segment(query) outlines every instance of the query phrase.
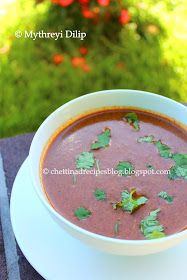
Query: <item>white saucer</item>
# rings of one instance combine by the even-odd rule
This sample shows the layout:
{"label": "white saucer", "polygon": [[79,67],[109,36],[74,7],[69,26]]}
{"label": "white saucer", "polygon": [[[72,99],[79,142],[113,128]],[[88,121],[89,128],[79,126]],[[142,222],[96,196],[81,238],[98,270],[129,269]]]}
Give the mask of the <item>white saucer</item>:
{"label": "white saucer", "polygon": [[41,203],[35,192],[29,179],[28,160],[25,160],[16,177],[11,196],[11,206],[10,204],[11,219],[16,239],[22,251],[29,262],[45,279],[52,280],[60,280],[64,279],[75,280],[114,280],[118,279],[141,280],[156,280],[160,279],[171,280],[178,279],[183,280],[187,279],[186,265],[187,253],[187,242],[182,243],[176,247],[158,254],[138,257],[128,257],[111,255],[97,251],[83,244],[66,233],[53,221]]}

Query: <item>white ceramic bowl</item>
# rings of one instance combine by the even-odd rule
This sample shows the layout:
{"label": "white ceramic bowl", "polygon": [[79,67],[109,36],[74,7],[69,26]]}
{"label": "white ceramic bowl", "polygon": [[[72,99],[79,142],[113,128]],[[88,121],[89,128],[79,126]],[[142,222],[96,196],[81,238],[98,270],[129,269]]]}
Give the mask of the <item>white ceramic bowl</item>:
{"label": "white ceramic bowl", "polygon": [[53,218],[57,221],[59,225],[73,236],[94,247],[110,253],[121,255],[142,255],[154,253],[164,250],[175,245],[181,241],[187,238],[187,230],[163,238],[152,240],[121,240],[103,236],[90,232],[79,227],[69,221],[55,211],[48,202],[45,195],[44,195],[40,181],[39,171],[40,167],[40,160],[42,152],[47,141],[56,130],[58,128],[70,119],[82,114],[86,111],[109,106],[131,106],[149,110],[163,114],[176,120],[187,126],[187,108],[179,103],[167,98],[152,93],[133,90],[107,90],[82,96],[63,105],[51,114],[42,124],[37,131],[32,142],[29,154],[29,161],[33,185],[41,201]]}

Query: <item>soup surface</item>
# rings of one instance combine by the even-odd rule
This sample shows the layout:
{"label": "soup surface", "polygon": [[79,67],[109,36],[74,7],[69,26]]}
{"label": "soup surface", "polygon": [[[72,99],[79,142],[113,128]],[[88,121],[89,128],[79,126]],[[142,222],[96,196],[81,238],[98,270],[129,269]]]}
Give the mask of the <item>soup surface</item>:
{"label": "soup surface", "polygon": [[[184,230],[187,226],[187,132],[182,128],[169,120],[151,113],[142,111],[117,108],[94,113],[82,117],[73,123],[64,128],[53,137],[46,148],[41,161],[41,177],[44,190],[49,201],[56,211],[73,223],[87,230],[101,235],[123,239],[149,239],[162,237]],[[74,175],[68,173],[74,172]],[[79,174],[83,172],[88,174]]]}

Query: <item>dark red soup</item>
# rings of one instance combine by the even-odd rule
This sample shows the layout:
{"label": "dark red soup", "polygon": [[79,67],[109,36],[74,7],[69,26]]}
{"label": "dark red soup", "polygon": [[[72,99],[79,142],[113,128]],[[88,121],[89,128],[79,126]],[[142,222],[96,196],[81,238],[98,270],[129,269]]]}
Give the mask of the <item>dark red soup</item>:
{"label": "dark red soup", "polygon": [[[93,113],[82,117],[64,128],[53,137],[45,150],[41,164],[41,174],[43,186],[48,199],[54,209],[69,221],[87,230],[102,235],[122,239],[147,239],[160,238],[184,230],[187,226],[187,131],[172,121],[148,112],[117,108]],[[44,172],[46,167],[49,172]]]}

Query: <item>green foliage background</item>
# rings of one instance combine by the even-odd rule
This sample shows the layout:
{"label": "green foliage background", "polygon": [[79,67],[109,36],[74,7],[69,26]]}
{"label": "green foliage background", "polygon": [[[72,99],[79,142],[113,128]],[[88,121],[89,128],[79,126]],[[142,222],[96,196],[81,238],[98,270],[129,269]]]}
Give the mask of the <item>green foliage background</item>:
{"label": "green foliage background", "polygon": [[[181,102],[187,101],[187,25],[186,21],[187,11],[185,0],[162,1],[144,0],[140,1],[134,0],[123,0],[123,4],[129,11],[132,17],[131,22],[121,28],[117,21],[104,22],[94,25],[87,20],[82,18],[78,6],[63,8],[52,4],[47,0],[38,5],[32,0],[16,0],[10,3],[5,1],[0,6],[0,89],[0,137],[11,136],[20,133],[34,131],[46,117],[55,109],[64,103],[80,95],[100,90],[118,88],[127,88],[151,91],[171,98]],[[87,39],[82,42],[76,39],[54,40],[39,39],[35,41],[31,39],[16,39],[13,33],[17,30],[33,30],[56,31],[66,29],[85,29],[88,33]],[[88,74],[79,69],[72,67],[71,58],[75,56],[80,56],[78,49],[82,44],[90,50],[86,58],[92,69]],[[65,59],[63,63],[57,66],[53,63],[52,56],[57,53],[62,53]],[[114,14],[118,12],[118,7],[114,3],[112,7]],[[124,67],[117,67],[120,63]]]}

